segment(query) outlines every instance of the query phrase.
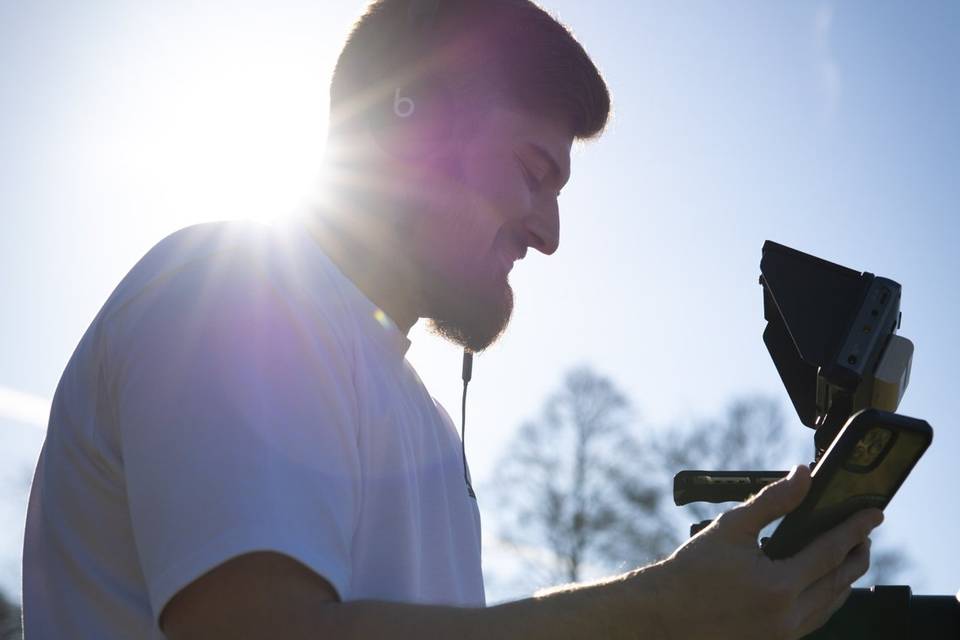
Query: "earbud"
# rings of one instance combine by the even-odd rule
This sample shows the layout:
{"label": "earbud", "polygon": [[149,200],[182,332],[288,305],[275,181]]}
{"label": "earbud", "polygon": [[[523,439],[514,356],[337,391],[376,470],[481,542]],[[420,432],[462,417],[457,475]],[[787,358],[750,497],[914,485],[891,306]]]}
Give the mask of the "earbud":
{"label": "earbud", "polygon": [[395,88],[392,95],[386,96],[379,109],[379,115],[371,121],[370,130],[381,149],[393,156],[411,160],[445,154],[454,129],[456,116],[451,93],[443,83],[432,78],[426,78]]}
{"label": "earbud", "polygon": [[[375,114],[370,123],[370,130],[381,149],[393,156],[413,160],[430,156],[436,157],[445,154],[455,124],[456,112],[452,94],[438,78],[429,75],[415,77],[412,81],[402,80],[403,84],[395,85],[392,96],[385,95],[375,109]],[[407,40],[397,45],[399,59],[404,61],[401,70],[419,67],[418,57],[428,55],[434,27],[441,4],[440,0],[411,0],[408,10]],[[374,86],[383,80],[371,79]]]}
{"label": "earbud", "polygon": [[393,111],[396,116],[400,118],[407,118],[413,116],[416,106],[412,98],[401,96],[401,88],[396,88],[395,90],[393,104]]}

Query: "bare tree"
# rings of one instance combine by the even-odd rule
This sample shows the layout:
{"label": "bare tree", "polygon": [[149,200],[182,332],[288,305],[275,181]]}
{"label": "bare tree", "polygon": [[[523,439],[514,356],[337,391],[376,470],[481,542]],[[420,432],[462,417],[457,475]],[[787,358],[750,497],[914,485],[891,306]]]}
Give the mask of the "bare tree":
{"label": "bare tree", "polygon": [[[666,491],[671,489],[673,474],[684,469],[721,470],[773,470],[786,468],[800,462],[810,462],[812,449],[812,430],[808,442],[802,437],[808,434],[800,430],[786,430],[782,408],[778,402],[766,396],[744,396],[731,401],[720,417],[697,421],[685,427],[671,427],[666,433],[652,434],[646,448],[653,453],[648,456],[648,472],[656,476]],[[694,503],[680,509],[672,506],[672,513],[662,515],[673,522],[680,515],[684,522],[710,519],[730,508],[731,504]]]}
{"label": "bare tree", "polygon": [[[690,523],[712,518],[733,505],[700,503],[677,509],[670,498],[673,474],[683,469],[782,469],[811,460],[813,432],[800,427],[787,429],[780,403],[766,396],[746,396],[733,400],[720,417],[664,429],[647,429],[642,435],[632,427],[632,407],[623,393],[608,379],[583,366],[568,373],[560,389],[546,400],[540,418],[523,424],[501,460],[494,483],[487,491],[496,501],[500,537],[525,563],[524,580],[527,588],[583,579],[586,575],[633,568],[668,555],[686,539]],[[860,584],[890,583],[910,564],[902,551],[878,546],[875,534],[872,569]]]}
{"label": "bare tree", "polygon": [[523,424],[499,466],[495,482],[490,488],[499,508],[501,539],[507,541],[527,562],[536,582],[553,584],[559,581],[583,580],[586,567],[602,569],[623,564],[638,566],[670,551],[669,536],[658,514],[662,493],[636,471],[640,455],[637,440],[630,429],[631,411],[626,397],[610,380],[582,366],[568,373],[561,388],[546,400],[540,419]]}
{"label": "bare tree", "polygon": [[[661,464],[659,476],[669,487],[674,473],[682,469],[733,470],[765,470],[786,469],[798,463],[811,462],[813,450],[813,432],[803,427],[786,428],[781,406],[776,400],[763,396],[746,396],[731,401],[721,419],[700,421],[687,429],[671,428],[669,437],[652,438],[646,449],[655,453],[647,458],[651,473]],[[870,572],[858,581],[858,586],[893,583],[912,565],[904,551],[884,545],[882,529],[874,532]],[[684,521],[678,522],[678,531],[682,532],[689,524],[714,517],[733,505],[696,503],[661,515],[666,519],[676,521],[676,514],[683,514]],[[763,535],[772,533],[772,525]]]}

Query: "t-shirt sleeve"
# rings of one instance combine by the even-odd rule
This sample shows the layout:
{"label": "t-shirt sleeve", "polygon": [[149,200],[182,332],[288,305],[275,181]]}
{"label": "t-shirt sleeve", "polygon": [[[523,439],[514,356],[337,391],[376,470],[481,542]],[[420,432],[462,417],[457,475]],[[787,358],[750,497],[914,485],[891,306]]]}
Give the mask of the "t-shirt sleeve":
{"label": "t-shirt sleeve", "polygon": [[156,622],[174,593],[231,557],[263,549],[286,554],[323,576],[345,600],[351,579],[350,558],[360,487],[356,429],[356,404],[348,349],[330,314],[299,308],[260,269],[241,260],[199,261],[157,282],[109,319],[107,350],[132,528]]}

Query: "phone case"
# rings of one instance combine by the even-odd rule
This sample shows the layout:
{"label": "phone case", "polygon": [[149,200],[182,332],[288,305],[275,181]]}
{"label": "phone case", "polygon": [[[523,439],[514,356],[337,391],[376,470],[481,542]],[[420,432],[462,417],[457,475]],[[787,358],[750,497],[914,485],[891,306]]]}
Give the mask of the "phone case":
{"label": "phone case", "polygon": [[852,416],[834,440],[813,471],[811,489],[801,505],[785,517],[773,534],[763,545],[764,552],[773,559],[790,557],[798,552],[816,537],[834,527],[859,510],[870,507],[885,508],[931,442],[933,431],[926,421],[874,409],[866,409]]}

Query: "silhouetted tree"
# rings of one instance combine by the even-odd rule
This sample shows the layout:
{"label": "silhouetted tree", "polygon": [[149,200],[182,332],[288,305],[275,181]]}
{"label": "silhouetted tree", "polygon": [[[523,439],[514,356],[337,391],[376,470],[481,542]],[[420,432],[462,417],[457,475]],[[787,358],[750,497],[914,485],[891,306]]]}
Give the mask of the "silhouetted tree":
{"label": "silhouetted tree", "polygon": [[[800,462],[810,462],[813,431],[809,431],[810,447],[805,447],[803,430],[786,430],[781,405],[772,398],[761,396],[744,396],[731,401],[720,417],[696,421],[685,427],[675,427],[648,436],[646,448],[651,454],[647,456],[648,467],[646,471],[656,477],[665,490],[672,490],[672,479],[675,473],[684,469],[723,470],[769,470],[784,469]],[[671,504],[670,512],[661,515],[674,522],[679,516],[684,524],[677,523],[682,537],[691,522],[712,518],[734,505],[728,504],[694,503],[679,509]]]}
{"label": "silhouetted tree", "polygon": [[[502,458],[494,484],[489,489],[497,504],[500,536],[526,564],[525,583],[540,586],[583,580],[586,572],[597,575],[637,567],[668,555],[686,539],[690,523],[712,518],[733,505],[700,503],[677,508],[670,499],[673,474],[683,469],[782,469],[811,460],[813,432],[800,427],[787,430],[780,403],[766,396],[749,396],[732,400],[720,418],[696,421],[687,426],[645,430],[641,435],[631,427],[632,411],[627,397],[608,379],[583,366],[568,373],[560,389],[546,400],[540,418],[523,424]],[[878,546],[875,533],[872,568],[861,584],[890,583],[909,563],[903,552]]]}
{"label": "silhouetted tree", "polygon": [[[781,406],[775,399],[763,396],[746,396],[732,401],[721,418],[701,421],[686,429],[671,429],[669,437],[652,437],[646,448],[656,454],[647,458],[651,463],[650,472],[660,464],[659,475],[667,486],[672,486],[672,475],[682,469],[739,470],[758,470],[787,469],[798,463],[812,462],[814,432],[797,424],[795,428],[786,428]],[[872,534],[871,571],[858,581],[858,586],[894,583],[911,564],[903,551],[883,545],[881,528]],[[731,503],[721,504],[695,503],[661,516],[671,520],[681,513],[686,520],[677,524],[682,533],[691,523],[712,518],[731,507]],[[763,535],[769,535],[775,527],[771,527]]]}
{"label": "silhouetted tree", "polygon": [[523,424],[500,464],[495,484],[490,489],[500,508],[502,540],[507,541],[527,562],[541,584],[582,580],[586,566],[606,567],[623,564],[638,566],[672,550],[664,523],[657,516],[662,492],[636,471],[640,454],[637,440],[629,428],[630,406],[624,394],[608,379],[583,366],[568,373],[560,390],[550,396],[544,405],[540,419]]}

